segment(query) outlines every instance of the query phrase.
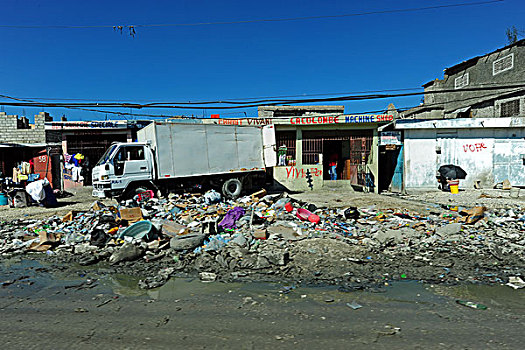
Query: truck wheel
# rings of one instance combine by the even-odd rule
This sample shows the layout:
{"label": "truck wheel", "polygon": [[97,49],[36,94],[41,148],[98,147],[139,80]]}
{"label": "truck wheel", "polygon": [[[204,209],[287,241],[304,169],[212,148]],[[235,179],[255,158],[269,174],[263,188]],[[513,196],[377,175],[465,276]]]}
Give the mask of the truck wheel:
{"label": "truck wheel", "polygon": [[225,197],[233,199],[237,198],[240,194],[242,189],[242,183],[239,179],[235,178],[233,178],[225,181],[222,188],[222,192]]}

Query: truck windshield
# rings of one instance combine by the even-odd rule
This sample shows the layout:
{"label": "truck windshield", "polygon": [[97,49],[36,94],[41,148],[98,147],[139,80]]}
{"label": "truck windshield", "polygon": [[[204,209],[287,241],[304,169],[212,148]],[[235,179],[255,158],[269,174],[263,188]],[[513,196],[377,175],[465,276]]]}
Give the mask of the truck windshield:
{"label": "truck windshield", "polygon": [[111,145],[97,163],[96,166],[104,164],[107,162],[108,162],[110,156],[113,152],[117,146],[118,145]]}

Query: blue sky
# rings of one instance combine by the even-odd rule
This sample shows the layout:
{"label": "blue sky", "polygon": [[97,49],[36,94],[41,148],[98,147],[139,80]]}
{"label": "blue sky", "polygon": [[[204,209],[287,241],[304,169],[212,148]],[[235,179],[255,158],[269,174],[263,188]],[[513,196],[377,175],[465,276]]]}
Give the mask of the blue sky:
{"label": "blue sky", "polygon": [[[284,1],[113,1],[3,0],[1,4],[2,25],[45,26],[38,28],[0,28],[0,94],[24,98],[76,99],[136,102],[225,100],[272,96],[347,93],[375,90],[418,88],[424,83],[443,76],[442,70],[471,57],[484,54],[506,45],[505,29],[513,25],[524,30],[525,1],[509,0],[483,5],[324,19],[272,22],[136,28],[136,37],[116,32],[111,28],[47,28],[54,25],[81,26],[176,23],[220,22],[347,14],[477,2],[468,0]],[[345,104],[345,113],[357,113],[384,109],[391,102],[400,107],[417,105],[422,97],[403,98],[330,104]],[[257,116],[256,108],[235,110],[140,110],[133,113],[207,116],[211,113],[219,113],[224,117]],[[105,114],[57,108],[45,108],[56,119],[65,114],[69,120],[105,119]],[[40,112],[42,108],[2,107],[7,113],[30,116]],[[122,119],[108,115],[108,119]]]}

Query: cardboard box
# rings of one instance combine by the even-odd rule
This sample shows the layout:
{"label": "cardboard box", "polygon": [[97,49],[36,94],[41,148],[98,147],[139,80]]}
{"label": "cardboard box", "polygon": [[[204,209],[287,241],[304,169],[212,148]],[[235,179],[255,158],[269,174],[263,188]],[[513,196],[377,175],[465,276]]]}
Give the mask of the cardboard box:
{"label": "cardboard box", "polygon": [[253,233],[252,234],[253,238],[258,239],[264,240],[267,239],[268,235],[267,230],[265,229],[255,229]]}
{"label": "cardboard box", "polygon": [[70,211],[62,218],[62,222],[72,221],[79,213],[82,213],[82,211]]}
{"label": "cardboard box", "polygon": [[129,223],[133,223],[139,221],[143,219],[141,210],[138,206],[134,208],[126,208],[120,209],[119,214],[121,220],[125,220]]}

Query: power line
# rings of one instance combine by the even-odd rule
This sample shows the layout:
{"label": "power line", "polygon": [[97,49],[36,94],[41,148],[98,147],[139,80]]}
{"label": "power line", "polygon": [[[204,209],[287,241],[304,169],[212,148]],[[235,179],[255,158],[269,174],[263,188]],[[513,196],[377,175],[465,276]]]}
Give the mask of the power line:
{"label": "power line", "polygon": [[[358,91],[336,92],[313,93],[307,94],[308,93],[289,95],[261,96],[253,97],[241,97],[220,99],[215,101],[201,100],[196,100],[184,102],[164,102],[160,100],[142,99],[134,100],[138,102],[144,102],[166,104],[179,104],[188,103],[195,104],[204,103],[202,104],[216,103],[220,101],[239,101],[248,100],[271,99],[307,97],[326,96],[373,93],[386,92],[409,91],[420,90],[421,86],[420,87],[388,89]],[[129,99],[110,99],[88,98],[69,98],[47,97],[15,97],[21,100],[58,101],[84,101],[93,103],[108,102],[124,102],[131,103]],[[499,83],[487,82],[487,83],[469,85],[469,87],[474,87],[497,86],[501,84]],[[507,81],[506,84],[518,84],[525,83],[522,79],[518,81]]]}
{"label": "power line", "polygon": [[204,103],[184,103],[172,104],[168,102],[164,103],[152,103],[148,104],[130,103],[76,103],[42,102],[2,95],[0,97],[16,101],[17,102],[0,102],[0,105],[11,106],[45,107],[52,108],[62,107],[63,108],[131,108],[136,109],[151,108],[174,109],[204,109],[221,110],[246,108],[287,104],[296,104],[326,102],[355,101],[415,96],[429,94],[433,94],[454,93],[472,91],[488,91],[506,89],[520,89],[525,88],[525,82],[519,84],[470,87],[465,87],[459,90],[453,89],[447,89],[417,92],[410,92],[394,94],[381,94],[351,95],[335,97],[321,98],[295,99],[263,99],[255,101],[211,101]]}
{"label": "power line", "polygon": [[[316,96],[330,96],[337,95],[358,94],[380,92],[410,91],[414,90],[418,90],[422,87],[416,87],[412,88],[388,89],[376,90],[341,92],[321,93],[286,95],[267,96],[249,97],[225,98],[224,100],[232,101],[241,100],[271,99],[282,98],[309,97]],[[43,101],[47,100],[62,101],[92,101],[93,103],[114,101],[121,102],[130,100],[109,99],[85,98],[64,98],[42,97],[17,97],[20,99],[31,99]],[[193,103],[207,103],[210,101],[202,100],[197,100],[193,101],[187,101]],[[134,101],[163,102],[161,101],[140,99]],[[177,102],[169,102],[172,103],[179,103]]]}
{"label": "power line", "polygon": [[31,29],[84,29],[111,28],[122,31],[123,27],[130,30],[140,27],[178,27],[218,25],[239,24],[274,22],[298,21],[303,20],[328,19],[335,19],[339,18],[363,16],[394,13],[413,12],[438,9],[446,8],[485,5],[495,3],[499,3],[506,0],[490,0],[486,1],[481,1],[466,3],[451,4],[401,9],[383,10],[344,14],[295,17],[283,18],[273,18],[246,20],[224,21],[203,22],[189,23],[175,23],[153,24],[140,24],[118,25],[11,25],[1,24],[0,28]]}

